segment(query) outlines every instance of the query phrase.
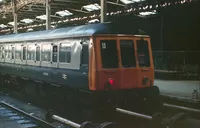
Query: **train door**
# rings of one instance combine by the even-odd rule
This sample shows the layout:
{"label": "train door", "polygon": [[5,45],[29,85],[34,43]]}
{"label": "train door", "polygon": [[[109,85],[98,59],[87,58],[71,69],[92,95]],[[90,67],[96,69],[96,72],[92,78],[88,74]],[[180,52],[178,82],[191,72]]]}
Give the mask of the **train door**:
{"label": "train door", "polygon": [[153,85],[154,73],[153,62],[152,57],[152,53],[151,49],[150,40],[151,39],[147,38],[142,39],[138,37],[139,38],[135,38],[136,45],[136,49],[138,50],[136,50],[138,65],[139,69],[138,76],[139,77],[138,80],[138,86],[143,87],[144,87],[148,86]]}
{"label": "train door", "polygon": [[28,44],[27,45],[27,64],[30,65],[35,65],[35,56],[36,48],[35,44],[31,43],[30,43]]}
{"label": "train door", "polygon": [[120,75],[122,88],[126,89],[131,88],[135,88],[139,85],[137,85],[138,79],[138,74],[136,58],[135,47],[136,49],[135,43],[132,37],[131,36],[127,37],[121,37],[119,36],[117,41],[118,41],[120,56],[119,54],[121,69]]}
{"label": "train door", "polygon": [[51,67],[51,43],[49,42],[42,42],[41,47],[41,66],[46,67]]}
{"label": "train door", "polygon": [[51,64],[52,69],[53,68],[57,68],[58,66],[58,53],[59,49],[58,44],[54,43],[52,43],[52,51],[51,49],[52,53],[51,58],[52,56]]}

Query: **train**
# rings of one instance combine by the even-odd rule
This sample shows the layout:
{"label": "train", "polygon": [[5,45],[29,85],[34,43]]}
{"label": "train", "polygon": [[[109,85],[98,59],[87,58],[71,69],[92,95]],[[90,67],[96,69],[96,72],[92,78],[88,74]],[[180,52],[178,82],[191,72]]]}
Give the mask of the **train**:
{"label": "train", "polygon": [[91,108],[100,108],[105,110],[104,106],[120,107],[129,109],[138,109],[138,110],[150,108],[157,110],[161,105],[159,88],[154,85],[154,68],[150,37],[149,35],[145,35],[127,32],[128,33],[116,31],[116,26],[111,23],[98,23],[96,24],[88,24],[55,29],[24,33],[7,35],[0,36],[0,72],[1,84],[4,86],[11,84],[18,87],[29,95],[46,96],[52,96],[55,91],[55,95],[65,95],[67,101],[75,101]]}

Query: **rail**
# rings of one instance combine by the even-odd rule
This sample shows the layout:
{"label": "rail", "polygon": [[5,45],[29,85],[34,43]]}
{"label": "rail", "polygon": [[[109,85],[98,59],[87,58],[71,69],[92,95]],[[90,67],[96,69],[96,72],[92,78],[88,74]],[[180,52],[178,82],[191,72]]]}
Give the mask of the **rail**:
{"label": "rail", "polygon": [[192,112],[200,113],[200,109],[196,109],[187,107],[183,107],[183,106],[176,105],[165,103],[163,103],[163,106],[173,108],[175,108],[187,111]]}
{"label": "rail", "polygon": [[32,115],[30,115],[30,114],[23,111],[9,104],[4,101],[0,101],[0,103],[1,105],[6,107],[16,112],[21,114],[26,117],[32,120],[34,120],[34,122],[35,122],[41,126],[45,128],[56,128],[56,127],[47,122],[36,117]]}
{"label": "rail", "polygon": [[123,109],[119,108],[116,108],[116,111],[122,113],[138,117],[140,117],[140,118],[148,120],[152,122],[151,127],[163,128],[161,127],[170,128],[199,128],[200,124],[200,120],[188,117],[187,114],[183,113],[178,113],[174,115],[171,117],[165,117],[160,113],[155,113],[154,115],[150,116],[151,115],[146,115],[138,113]]}

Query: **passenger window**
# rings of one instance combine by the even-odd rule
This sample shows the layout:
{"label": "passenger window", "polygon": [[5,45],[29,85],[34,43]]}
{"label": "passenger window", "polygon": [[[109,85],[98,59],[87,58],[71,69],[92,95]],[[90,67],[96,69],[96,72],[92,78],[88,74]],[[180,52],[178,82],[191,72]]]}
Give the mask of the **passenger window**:
{"label": "passenger window", "polygon": [[15,52],[15,59],[21,59],[21,46],[20,45],[16,45]]}
{"label": "passenger window", "polygon": [[51,45],[47,44],[43,45],[42,46],[42,59],[41,57],[42,61],[50,61],[51,52],[50,47],[51,49]]}
{"label": "passenger window", "polygon": [[15,50],[14,52],[15,47],[13,45],[12,48],[12,53],[11,58],[14,59],[14,56],[15,52],[14,54]]}
{"label": "passenger window", "polygon": [[137,40],[137,48],[138,56],[139,66],[142,67],[149,67],[150,65],[149,51],[148,42],[144,40]]}
{"label": "passenger window", "polygon": [[0,60],[2,57],[2,46],[0,46]]}
{"label": "passenger window", "polygon": [[52,60],[53,62],[57,62],[57,57],[58,51],[58,47],[59,46],[55,45],[53,47],[53,53]]}
{"label": "passenger window", "polygon": [[23,46],[23,60],[26,60],[26,55],[27,57],[26,53],[27,55],[26,50],[26,46]]}
{"label": "passenger window", "polygon": [[65,62],[70,63],[71,61],[71,46],[68,45],[70,44],[60,44],[59,57],[59,62]]}
{"label": "passenger window", "polygon": [[35,60],[35,45],[28,45],[27,50],[27,60]]}
{"label": "passenger window", "polygon": [[11,59],[11,54],[10,56],[11,53],[10,46],[7,45],[5,48],[5,58],[7,59]]}
{"label": "passenger window", "polygon": [[89,53],[88,44],[82,44],[82,58],[81,56],[82,61],[81,64],[88,64],[89,58],[88,60],[89,56]]}
{"label": "passenger window", "polygon": [[2,48],[2,57],[4,60],[5,56],[5,50],[3,46]]}
{"label": "passenger window", "polygon": [[12,55],[12,47],[10,46],[8,46],[8,59],[11,59]]}
{"label": "passenger window", "polygon": [[102,62],[102,67],[105,68],[117,68],[119,67],[118,62],[118,58],[117,49],[116,40],[101,40],[100,43],[101,56]]}
{"label": "passenger window", "polygon": [[37,46],[36,49],[36,61],[40,61],[40,46]]}
{"label": "passenger window", "polygon": [[120,48],[121,56],[122,66],[125,68],[132,67],[136,67],[136,62],[134,50],[134,44],[133,40],[120,40]]}

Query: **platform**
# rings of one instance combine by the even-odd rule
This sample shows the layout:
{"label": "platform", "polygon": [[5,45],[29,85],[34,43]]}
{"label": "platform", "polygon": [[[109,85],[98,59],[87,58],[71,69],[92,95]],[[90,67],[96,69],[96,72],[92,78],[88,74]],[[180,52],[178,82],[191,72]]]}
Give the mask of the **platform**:
{"label": "platform", "polygon": [[200,102],[200,81],[188,80],[163,80],[155,79],[154,84],[155,85],[159,87],[161,95],[173,98],[185,100],[192,102]]}

